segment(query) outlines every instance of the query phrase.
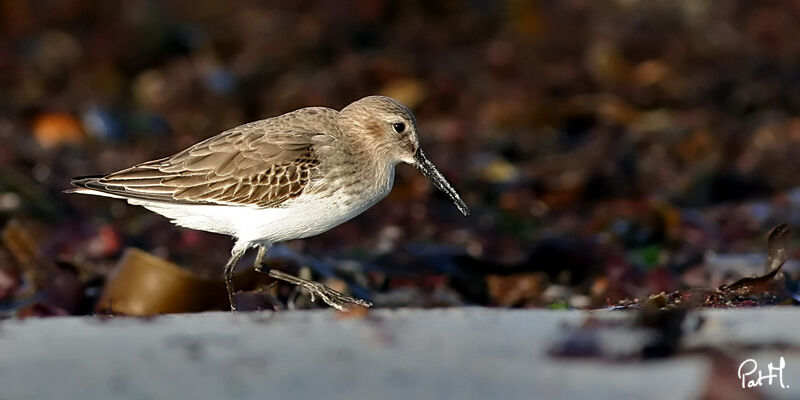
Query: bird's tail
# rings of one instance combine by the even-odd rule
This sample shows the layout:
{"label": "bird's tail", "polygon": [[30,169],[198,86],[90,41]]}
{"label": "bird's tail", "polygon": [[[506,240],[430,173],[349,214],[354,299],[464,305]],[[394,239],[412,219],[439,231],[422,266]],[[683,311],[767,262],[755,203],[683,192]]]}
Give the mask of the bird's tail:
{"label": "bird's tail", "polygon": [[91,191],[96,190],[96,187],[92,189],[92,186],[96,186],[98,181],[103,176],[99,175],[90,176],[76,177],[72,179],[70,183],[74,187],[64,190],[64,193],[86,193],[86,191]]}
{"label": "bird's tail", "polygon": [[109,192],[106,187],[99,182],[103,176],[99,175],[94,176],[74,177],[71,181],[72,188],[64,190],[64,193],[68,193],[87,194],[115,198],[120,198],[125,199],[126,197]]}

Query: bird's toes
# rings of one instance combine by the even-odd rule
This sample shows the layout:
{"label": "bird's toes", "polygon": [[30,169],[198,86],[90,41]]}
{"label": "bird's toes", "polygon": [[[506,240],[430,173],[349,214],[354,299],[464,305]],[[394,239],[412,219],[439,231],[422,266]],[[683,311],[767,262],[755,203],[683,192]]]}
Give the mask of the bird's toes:
{"label": "bird's toes", "polygon": [[365,300],[352,297],[330,288],[321,284],[317,283],[319,285],[320,295],[327,304],[339,310],[344,310],[344,306],[348,304],[355,304],[367,307],[371,307],[372,303]]}

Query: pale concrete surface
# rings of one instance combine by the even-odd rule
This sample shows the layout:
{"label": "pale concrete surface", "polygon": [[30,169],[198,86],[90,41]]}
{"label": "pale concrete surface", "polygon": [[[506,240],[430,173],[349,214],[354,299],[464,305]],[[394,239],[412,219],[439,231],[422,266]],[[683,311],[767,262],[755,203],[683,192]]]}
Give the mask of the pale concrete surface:
{"label": "pale concrete surface", "polygon": [[[574,311],[465,309],[372,311],[367,319],[344,319],[329,310],[279,313],[211,313],[163,316],[150,320],[119,318],[103,321],[92,317],[35,319],[0,322],[0,399],[417,399],[622,399],[626,398],[675,399],[697,398],[709,375],[709,362],[700,356],[678,357],[660,361],[621,364],[598,361],[555,360],[546,353],[564,334],[564,324],[578,325],[589,313]],[[730,341],[762,342],[773,340],[800,346],[800,311],[794,308],[703,312],[706,320],[700,332],[686,339],[697,344]],[[797,353],[762,352],[752,355],[761,363],[783,354],[787,364],[783,378],[789,389],[771,387],[766,393],[780,398],[800,398],[800,357]],[[593,312],[594,317],[625,318],[622,312]]]}

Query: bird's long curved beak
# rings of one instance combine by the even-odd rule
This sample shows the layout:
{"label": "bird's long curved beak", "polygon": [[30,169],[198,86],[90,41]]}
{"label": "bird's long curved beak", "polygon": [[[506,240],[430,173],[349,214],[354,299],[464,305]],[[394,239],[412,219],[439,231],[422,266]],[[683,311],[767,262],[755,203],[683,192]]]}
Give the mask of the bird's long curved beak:
{"label": "bird's long curved beak", "polygon": [[456,191],[439,171],[432,162],[428,160],[423,151],[420,149],[414,154],[415,165],[424,175],[430,179],[436,187],[449,196],[459,210],[465,216],[469,216],[469,210],[467,206]]}

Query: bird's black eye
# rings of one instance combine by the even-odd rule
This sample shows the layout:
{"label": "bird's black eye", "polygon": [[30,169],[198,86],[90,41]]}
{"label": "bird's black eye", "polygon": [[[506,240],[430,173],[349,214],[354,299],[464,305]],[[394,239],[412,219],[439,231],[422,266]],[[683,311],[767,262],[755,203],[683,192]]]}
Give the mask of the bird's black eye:
{"label": "bird's black eye", "polygon": [[394,123],[393,125],[393,129],[398,133],[402,133],[405,129],[405,124],[403,123]]}

